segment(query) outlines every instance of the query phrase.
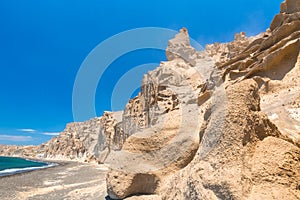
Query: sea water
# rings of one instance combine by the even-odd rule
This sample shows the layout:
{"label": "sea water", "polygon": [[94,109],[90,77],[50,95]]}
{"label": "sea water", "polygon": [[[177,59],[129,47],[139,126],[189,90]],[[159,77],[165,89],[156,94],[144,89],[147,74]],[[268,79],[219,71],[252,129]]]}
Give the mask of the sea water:
{"label": "sea water", "polygon": [[12,175],[13,174],[25,172],[34,170],[46,168],[51,167],[56,165],[52,163],[41,162],[14,157],[4,157],[0,156],[0,176]]}

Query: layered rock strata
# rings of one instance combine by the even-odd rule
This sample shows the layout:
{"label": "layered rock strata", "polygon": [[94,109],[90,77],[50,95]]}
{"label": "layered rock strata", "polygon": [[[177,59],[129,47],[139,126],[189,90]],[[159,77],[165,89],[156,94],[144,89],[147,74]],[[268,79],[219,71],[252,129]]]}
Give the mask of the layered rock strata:
{"label": "layered rock strata", "polygon": [[[300,132],[299,91],[300,87],[299,78],[300,47],[299,0],[288,0],[281,4],[281,11],[274,19],[269,29],[264,33],[249,38],[243,33],[237,34],[233,42],[222,44],[207,45],[205,52],[196,52],[189,44],[187,29],[182,29],[176,37],[170,41],[167,50],[168,62],[162,62],[158,68],[145,76],[143,84],[144,90],[134,101],[142,102],[140,107],[145,113],[145,125],[134,129],[133,134],[125,142],[122,150],[109,155],[108,159],[111,169],[107,176],[107,189],[111,198],[118,199],[134,195],[149,194],[138,199],[296,199],[300,199],[300,155],[299,142]],[[160,92],[159,87],[169,91],[166,100],[158,97]],[[153,101],[144,100],[148,96],[155,97]],[[154,110],[162,104],[161,113]],[[169,106],[164,106],[165,101]]]}
{"label": "layered rock strata", "polygon": [[8,155],[35,156],[58,159],[75,159],[109,164],[110,169],[107,175],[107,192],[112,199],[216,199],[300,199],[300,75],[300,0],[287,0],[281,4],[280,14],[276,15],[267,31],[256,36],[248,37],[243,32],[236,34],[233,42],[208,45],[204,51],[198,52],[191,46],[187,29],[183,28],[169,43],[166,51],[167,61],[163,62],[155,69],[144,76],[139,95],[129,101],[123,112],[115,113],[105,112],[103,116],[85,122],[69,124],[61,134],[48,142],[37,147],[0,146],[0,154]]}

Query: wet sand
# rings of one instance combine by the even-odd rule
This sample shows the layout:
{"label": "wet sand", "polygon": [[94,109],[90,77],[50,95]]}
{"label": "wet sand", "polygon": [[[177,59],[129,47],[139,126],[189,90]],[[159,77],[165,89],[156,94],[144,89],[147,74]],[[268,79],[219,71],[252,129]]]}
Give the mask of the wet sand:
{"label": "wet sand", "polygon": [[102,165],[90,164],[75,162],[56,162],[60,164],[55,167],[8,176],[0,177],[0,199],[3,200],[55,200],[68,199],[72,200],[79,199],[92,199],[105,200],[106,194],[105,175],[107,168]]}

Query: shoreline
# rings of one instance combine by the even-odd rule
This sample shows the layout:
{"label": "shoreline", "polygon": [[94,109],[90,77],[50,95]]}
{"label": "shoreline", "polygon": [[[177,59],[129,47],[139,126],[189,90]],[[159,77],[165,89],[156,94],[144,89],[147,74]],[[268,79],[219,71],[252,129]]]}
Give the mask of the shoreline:
{"label": "shoreline", "polygon": [[[106,191],[106,184],[105,179],[107,168],[105,165],[101,165],[90,163],[85,163],[74,161],[55,161],[58,165],[51,167],[20,173],[0,177],[0,200],[23,199],[47,199],[51,200],[68,199],[103,199],[107,196]],[[44,163],[47,159],[43,159]],[[52,164],[55,160],[51,160]]]}
{"label": "shoreline", "polygon": [[65,161],[53,161],[42,159],[32,158],[17,156],[3,156],[1,155],[0,157],[11,158],[17,158],[22,159],[33,162],[46,164],[42,166],[35,166],[29,167],[31,166],[19,168],[17,167],[13,168],[9,168],[1,170],[0,171],[0,178],[3,177],[16,175],[22,173],[27,173],[32,171],[43,170],[48,168],[55,167],[59,165],[62,165],[67,162]]}
{"label": "shoreline", "polygon": [[[47,170],[45,169],[56,167],[60,165],[64,165],[66,163],[62,162],[58,163],[59,162],[47,162],[33,161],[35,162],[44,163],[48,165],[40,166],[27,167],[21,168],[9,168],[2,170],[0,170],[0,178],[8,176],[12,176],[24,173],[28,173],[34,171],[43,170]],[[32,161],[31,159],[30,161]]]}

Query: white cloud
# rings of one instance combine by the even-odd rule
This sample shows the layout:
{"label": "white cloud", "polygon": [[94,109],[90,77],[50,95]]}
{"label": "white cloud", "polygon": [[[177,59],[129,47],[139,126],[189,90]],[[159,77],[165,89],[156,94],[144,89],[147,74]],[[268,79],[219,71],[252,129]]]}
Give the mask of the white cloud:
{"label": "white cloud", "polygon": [[37,131],[33,129],[19,129],[17,130],[23,132],[27,132],[32,133]]}
{"label": "white cloud", "polygon": [[61,133],[57,132],[45,132],[41,134],[43,134],[44,135],[53,136],[57,136]]}
{"label": "white cloud", "polygon": [[5,135],[0,135],[0,140],[8,141],[17,142],[22,142],[31,141],[32,139],[32,137],[30,136],[21,136]]}

